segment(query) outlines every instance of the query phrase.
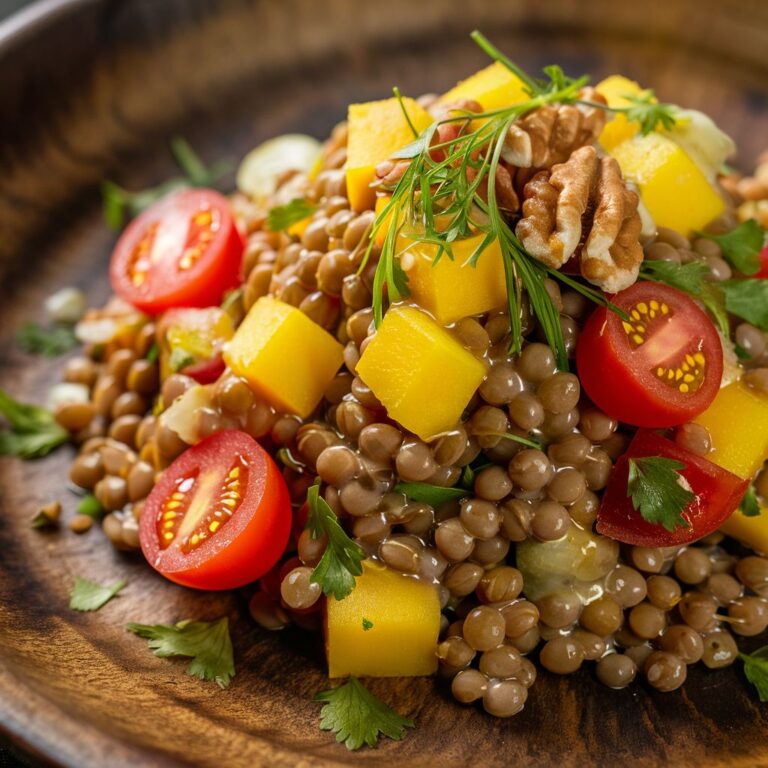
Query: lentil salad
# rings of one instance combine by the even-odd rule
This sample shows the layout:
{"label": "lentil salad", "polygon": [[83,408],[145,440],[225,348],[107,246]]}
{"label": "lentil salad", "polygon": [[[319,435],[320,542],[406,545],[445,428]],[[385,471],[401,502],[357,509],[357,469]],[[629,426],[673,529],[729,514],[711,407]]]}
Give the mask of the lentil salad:
{"label": "lentil salad", "polygon": [[[743,288],[763,279],[765,164],[749,180],[721,172],[725,139],[708,125],[625,81],[587,86],[550,71],[548,84],[533,80],[499,54],[492,66],[444,96],[356,105],[309,162],[296,166],[290,138],[269,151],[289,156],[284,168],[271,166],[262,147],[240,167],[239,192],[227,200],[210,191],[182,192],[160,205],[192,221],[173,259],[195,279],[175,281],[153,252],[166,215],[161,206],[138,216],[122,236],[111,265],[116,298],[77,324],[87,353],[67,361],[63,378],[88,394],[63,397],[53,410],[56,421],[81,447],[69,478],[99,501],[107,538],[120,549],[142,549],[150,564],[178,583],[212,589],[259,583],[249,605],[255,622],[274,631],[293,623],[324,635],[331,677],[435,673],[450,680],[455,699],[504,718],[521,711],[539,670],[568,675],[590,661],[600,682],[621,689],[641,676],[659,692],[682,686],[688,665],[725,666],[739,658],[736,637],[762,635],[768,626],[768,538],[760,512],[766,489],[768,359],[763,316],[744,305]],[[643,375],[626,361],[665,330],[663,355],[647,366],[663,388],[646,402],[621,398]],[[671,190],[661,158],[688,166],[688,188]],[[728,418],[736,407],[749,414],[750,437],[717,410],[723,396]],[[666,306],[687,325],[651,324]],[[728,432],[755,454],[746,460],[724,440]],[[388,658],[382,647],[401,635],[398,658]],[[638,286],[656,291],[646,302],[630,293]],[[406,635],[398,608],[419,630]],[[757,226],[760,245],[741,247]],[[73,521],[73,531],[90,526],[87,514]],[[376,121],[388,127],[382,140],[373,128]],[[757,514],[742,500],[752,494]]]}

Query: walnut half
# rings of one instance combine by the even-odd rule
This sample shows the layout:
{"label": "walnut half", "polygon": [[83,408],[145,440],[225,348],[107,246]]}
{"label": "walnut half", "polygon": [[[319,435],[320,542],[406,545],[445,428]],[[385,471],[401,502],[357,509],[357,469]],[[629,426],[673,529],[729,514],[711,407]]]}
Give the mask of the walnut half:
{"label": "walnut half", "polygon": [[579,251],[582,276],[611,294],[624,289],[636,281],[643,255],[639,239],[641,220],[637,209],[639,200],[638,195],[627,187],[622,178],[619,166],[612,157],[599,157],[594,147],[588,146],[576,150],[566,162],[553,166],[551,170],[538,172],[524,188],[523,215],[516,228],[516,233],[524,246],[533,256],[552,268],[559,268]]}

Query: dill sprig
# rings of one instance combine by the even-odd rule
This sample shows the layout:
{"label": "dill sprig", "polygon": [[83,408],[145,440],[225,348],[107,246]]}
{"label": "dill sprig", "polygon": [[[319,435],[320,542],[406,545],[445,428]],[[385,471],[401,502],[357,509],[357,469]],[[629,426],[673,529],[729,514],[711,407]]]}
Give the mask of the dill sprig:
{"label": "dill sprig", "polygon": [[[398,250],[401,235],[406,235],[411,247],[426,245],[435,247],[434,265],[444,256],[453,259],[452,243],[482,233],[482,238],[467,263],[474,266],[485,248],[498,240],[504,262],[511,332],[510,353],[518,353],[522,350],[523,292],[527,294],[532,314],[536,317],[548,343],[555,353],[560,369],[567,369],[567,357],[558,310],[545,288],[545,279],[555,278],[597,303],[610,306],[602,293],[541,263],[527,252],[499,208],[496,195],[496,176],[506,137],[512,124],[526,114],[545,105],[576,103],[588,77],[570,78],[556,65],[544,68],[544,78],[533,78],[505,56],[476,30],[471,37],[490,57],[504,65],[522,81],[531,98],[526,101],[506,108],[478,113],[456,110],[445,119],[432,123],[409,144],[392,156],[392,160],[408,160],[409,164],[392,191],[390,200],[376,218],[370,234],[370,242],[360,269],[365,268],[378,232],[384,228],[385,233],[373,284],[373,304],[375,325],[380,325],[384,312],[384,293],[391,304],[409,296],[407,276],[399,261],[405,250]],[[450,140],[433,143],[441,125],[462,122],[466,129]]]}

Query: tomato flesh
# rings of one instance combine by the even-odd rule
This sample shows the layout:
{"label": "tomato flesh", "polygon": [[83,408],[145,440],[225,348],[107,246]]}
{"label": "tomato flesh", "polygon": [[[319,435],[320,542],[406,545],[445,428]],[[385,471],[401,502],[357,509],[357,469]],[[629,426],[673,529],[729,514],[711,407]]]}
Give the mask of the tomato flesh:
{"label": "tomato flesh", "polygon": [[752,277],[765,279],[768,278],[768,246],[765,246],[761,251],[759,258],[760,262],[760,266],[759,271]]}
{"label": "tomato flesh", "polygon": [[[597,532],[629,545],[649,547],[662,547],[683,545],[702,538],[719,528],[738,507],[748,485],[748,480],[744,480],[652,431],[640,429],[624,454],[617,460],[601,502],[597,517]],[[654,457],[655,455],[682,462],[686,468],[680,471],[696,497],[681,514],[690,527],[679,527],[671,532],[661,525],[647,522],[634,507],[627,491],[630,458]]]}
{"label": "tomato flesh", "polygon": [[202,307],[219,304],[224,293],[238,284],[244,243],[233,221],[226,198],[213,190],[193,189],[175,193],[156,203],[130,223],[121,236],[113,252],[110,267],[110,279],[115,293],[148,314],[156,314],[173,307]]}
{"label": "tomato flesh", "polygon": [[206,590],[219,590],[236,588],[252,582],[264,575],[276,564],[286,547],[292,522],[291,507],[287,487],[276,464],[251,436],[236,430],[227,430],[211,436],[187,450],[168,467],[146,501],[140,524],[140,541],[143,553],[150,564],[164,576],[175,583]]}
{"label": "tomato flesh", "polygon": [[723,361],[722,346],[716,330],[709,318],[688,296],[674,288],[654,282],[640,282],[616,295],[611,301],[627,314],[627,321],[604,306],[596,309],[585,325],[577,345],[576,360],[582,387],[593,402],[610,416],[628,424],[644,427],[669,427],[687,422],[705,410],[717,394],[722,379]]}

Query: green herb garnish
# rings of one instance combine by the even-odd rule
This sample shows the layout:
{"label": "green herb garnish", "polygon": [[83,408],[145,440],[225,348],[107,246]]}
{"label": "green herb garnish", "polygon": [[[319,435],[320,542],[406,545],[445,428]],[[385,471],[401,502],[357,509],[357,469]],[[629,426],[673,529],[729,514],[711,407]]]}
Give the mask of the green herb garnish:
{"label": "green herb garnish", "polygon": [[724,281],[717,284],[724,296],[724,303],[727,311],[749,322],[764,331],[768,331],[768,280],[756,278]]}
{"label": "green herb garnish", "polygon": [[374,627],[374,624],[368,619],[364,617],[363,617],[362,621],[362,625],[363,631],[368,631]]}
{"label": "green herb garnish", "polygon": [[70,595],[69,608],[77,611],[88,612],[98,610],[119,593],[127,584],[127,580],[121,580],[110,586],[104,586],[80,577],[76,577]]}
{"label": "green herb garnish", "polygon": [[320,729],[332,731],[336,736],[337,743],[343,742],[349,750],[356,750],[365,745],[373,747],[377,744],[380,733],[394,740],[400,740],[404,737],[406,728],[414,728],[414,722],[400,715],[375,696],[354,676],[350,676],[348,682],[336,688],[324,691],[316,695],[315,700],[325,702],[321,712]]}
{"label": "green herb garnish", "polygon": [[145,359],[151,363],[157,362],[159,358],[159,347],[157,343],[153,342],[146,354]]}
{"label": "green herb garnish", "polygon": [[328,541],[326,549],[320,561],[313,571],[310,581],[319,584],[326,596],[333,596],[338,600],[342,600],[352,592],[356,583],[356,577],[362,575],[362,561],[365,556],[363,549],[346,534],[333,510],[320,494],[320,479],[308,489],[307,500],[309,509],[307,524],[313,539],[317,539],[326,534]]}
{"label": "green herb garnish", "polygon": [[78,513],[92,517],[96,519],[103,517],[106,511],[96,497],[92,494],[88,494],[81,499],[76,508]]}
{"label": "green herb garnish", "polygon": [[739,508],[742,514],[747,517],[755,517],[761,515],[761,510],[754,487],[750,484],[740,504]]}
{"label": "green herb garnish", "polygon": [[640,512],[641,516],[650,523],[663,525],[668,531],[673,531],[678,527],[689,527],[689,524],[681,514],[695,498],[695,494],[687,487],[683,485],[684,479],[680,472],[686,464],[664,457],[629,458],[629,470],[627,486],[627,495],[631,498],[634,509]]}
{"label": "green herb garnish", "polygon": [[[545,78],[537,79],[526,74],[477,31],[471,37],[491,58],[507,67],[525,83],[531,98],[523,103],[502,109],[478,114],[458,111],[439,123],[433,123],[410,144],[392,155],[392,159],[407,159],[411,161],[392,191],[391,199],[375,219],[368,248],[360,268],[365,269],[377,234],[385,228],[385,235],[373,283],[373,304],[375,325],[380,325],[384,312],[384,293],[390,303],[400,300],[409,294],[407,276],[400,266],[398,244],[401,234],[405,234],[411,241],[435,247],[434,264],[444,257],[453,259],[452,242],[472,236],[483,235],[469,262],[473,266],[486,247],[495,241],[499,242],[504,262],[511,330],[510,353],[520,353],[522,346],[522,291],[528,294],[531,310],[556,356],[560,369],[567,369],[567,357],[557,308],[543,285],[547,277],[559,280],[598,304],[609,305],[602,293],[558,271],[547,267],[527,253],[497,205],[495,181],[505,139],[512,124],[527,113],[547,104],[577,102],[580,90],[587,82],[587,77],[569,78],[556,66],[544,68]],[[435,144],[431,143],[440,124],[470,121],[467,130],[452,140]],[[443,158],[434,159],[436,151],[442,152]]]}
{"label": "green herb garnish", "polygon": [[720,246],[724,258],[738,271],[746,275],[753,275],[760,270],[760,252],[764,245],[765,233],[755,219],[749,219],[725,234],[715,235],[703,232],[697,232],[698,236],[714,241]]}
{"label": "green herb garnish", "polygon": [[307,218],[313,214],[317,207],[303,198],[297,198],[284,205],[272,208],[269,212],[267,220],[267,226],[271,231],[276,232],[282,231]]}
{"label": "green herb garnish", "polygon": [[768,702],[768,646],[764,646],[751,654],[740,653],[739,655],[744,663],[744,671],[748,681],[754,685],[757,690],[759,698],[761,702]]}
{"label": "green herb garnish", "polygon": [[186,350],[180,347],[174,347],[168,359],[169,368],[175,373],[180,371],[195,363],[195,358]]}
{"label": "green herb garnish", "polygon": [[132,218],[172,192],[191,187],[213,187],[231,167],[230,161],[218,162],[208,167],[204,164],[185,139],[175,136],[170,143],[170,148],[178,166],[184,172],[184,176],[172,178],[156,186],[136,192],[129,191],[110,181],[102,182],[103,213],[105,220],[110,227],[117,230],[123,226],[126,220]]}
{"label": "green herb garnish", "polygon": [[75,348],[78,344],[73,328],[68,325],[58,324],[47,328],[31,322],[25,324],[19,331],[16,337],[19,347],[27,353],[41,355],[48,357],[55,357],[63,354]]}
{"label": "green herb garnish", "polygon": [[609,108],[611,112],[623,113],[629,121],[636,122],[640,125],[640,131],[643,136],[650,134],[660,125],[664,130],[669,130],[675,125],[678,107],[673,104],[656,102],[653,89],[645,89],[640,95],[625,95],[626,100],[630,102],[630,106]]}
{"label": "green herb garnish", "polygon": [[8,428],[0,428],[0,455],[12,455],[27,459],[44,457],[69,439],[69,433],[55,421],[52,413],[37,406],[16,401],[7,393],[0,389],[0,413],[8,423]]}
{"label": "green herb garnish", "polygon": [[433,507],[437,507],[447,502],[460,499],[466,497],[470,493],[466,488],[460,487],[448,487],[438,486],[422,482],[402,482],[397,483],[394,490],[403,494],[412,500],[428,504]]}
{"label": "green herb garnish", "polygon": [[226,688],[235,674],[233,651],[229,630],[227,616],[212,622],[187,620],[179,622],[173,626],[163,625],[148,625],[132,623],[127,625],[127,630],[149,640],[149,647],[158,657],[191,657],[192,661],[187,668],[186,673],[202,680],[213,680],[222,688]]}

